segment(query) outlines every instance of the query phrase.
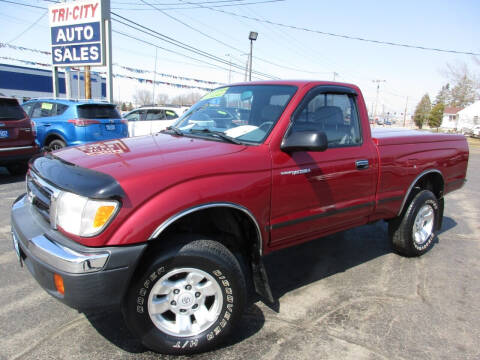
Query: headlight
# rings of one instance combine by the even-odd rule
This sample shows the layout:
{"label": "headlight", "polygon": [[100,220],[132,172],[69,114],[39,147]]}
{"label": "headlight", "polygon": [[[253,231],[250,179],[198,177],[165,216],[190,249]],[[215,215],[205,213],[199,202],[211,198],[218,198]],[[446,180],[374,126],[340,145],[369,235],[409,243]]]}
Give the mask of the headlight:
{"label": "headlight", "polygon": [[96,200],[67,192],[62,191],[51,205],[51,217],[55,224],[67,232],[80,236],[92,236],[101,232],[115,215],[119,206],[118,201],[106,200]]}

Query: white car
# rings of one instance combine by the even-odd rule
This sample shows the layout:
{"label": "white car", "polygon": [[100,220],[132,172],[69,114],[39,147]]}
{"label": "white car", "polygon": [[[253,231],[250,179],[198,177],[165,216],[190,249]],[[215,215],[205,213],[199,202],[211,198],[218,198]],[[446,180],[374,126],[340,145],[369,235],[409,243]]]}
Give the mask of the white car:
{"label": "white car", "polygon": [[480,125],[475,125],[472,130],[473,134],[473,136],[478,137],[480,137]]}
{"label": "white car", "polygon": [[180,109],[176,108],[151,106],[152,107],[143,107],[133,110],[125,115],[124,119],[128,120],[128,125],[129,137],[154,134],[174,124],[181,113]]}

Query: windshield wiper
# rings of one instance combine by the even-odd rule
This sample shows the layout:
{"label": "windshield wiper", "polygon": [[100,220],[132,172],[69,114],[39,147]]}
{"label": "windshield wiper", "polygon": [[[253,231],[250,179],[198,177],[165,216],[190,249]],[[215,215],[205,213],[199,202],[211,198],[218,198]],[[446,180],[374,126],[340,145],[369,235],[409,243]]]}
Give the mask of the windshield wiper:
{"label": "windshield wiper", "polygon": [[168,127],[161,131],[161,132],[165,132],[174,133],[176,135],[180,136],[184,136],[184,133],[182,131],[177,128],[172,126],[168,126]]}
{"label": "windshield wiper", "polygon": [[217,137],[222,139],[228,142],[240,145],[242,142],[232,137],[227,135],[224,133],[220,131],[213,131],[207,128],[203,128],[205,129],[190,129],[191,134],[192,133],[199,133],[210,134]]}

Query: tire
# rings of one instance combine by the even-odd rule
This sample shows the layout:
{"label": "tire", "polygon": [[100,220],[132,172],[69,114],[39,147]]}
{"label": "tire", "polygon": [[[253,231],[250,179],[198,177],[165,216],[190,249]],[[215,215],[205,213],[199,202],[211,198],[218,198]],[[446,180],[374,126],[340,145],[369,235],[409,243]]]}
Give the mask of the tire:
{"label": "tire", "polygon": [[66,147],[66,143],[62,140],[58,139],[53,139],[48,145],[48,149],[51,151],[58,150],[62,148]]}
{"label": "tire", "polygon": [[10,174],[16,176],[21,175],[25,175],[28,169],[28,163],[24,162],[22,163],[10,164],[6,166]]}
{"label": "tire", "polygon": [[246,289],[245,279],[238,261],[232,253],[220,243],[210,240],[194,240],[171,249],[150,262],[145,271],[141,271],[132,281],[122,308],[125,320],[132,333],[140,339],[144,346],[159,353],[181,355],[203,352],[217,346],[227,339],[228,334],[240,319],[245,305]]}
{"label": "tire", "polygon": [[437,230],[441,221],[442,212],[440,208],[438,200],[432,192],[428,190],[423,190],[416,194],[403,214],[403,215],[390,221],[388,231],[394,250],[405,256],[420,256],[430,250],[433,246]]}

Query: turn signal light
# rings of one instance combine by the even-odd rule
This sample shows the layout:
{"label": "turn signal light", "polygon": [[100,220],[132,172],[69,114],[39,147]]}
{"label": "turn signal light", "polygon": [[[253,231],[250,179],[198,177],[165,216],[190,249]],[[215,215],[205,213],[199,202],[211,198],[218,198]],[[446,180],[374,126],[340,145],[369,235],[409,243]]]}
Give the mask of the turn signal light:
{"label": "turn signal light", "polygon": [[94,221],[93,227],[95,228],[102,227],[110,218],[115,209],[115,206],[100,206],[97,211],[95,216]]}
{"label": "turn signal light", "polygon": [[57,291],[63,295],[64,295],[65,292],[63,279],[60,275],[55,273],[54,276],[54,281]]}

